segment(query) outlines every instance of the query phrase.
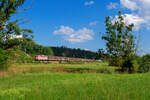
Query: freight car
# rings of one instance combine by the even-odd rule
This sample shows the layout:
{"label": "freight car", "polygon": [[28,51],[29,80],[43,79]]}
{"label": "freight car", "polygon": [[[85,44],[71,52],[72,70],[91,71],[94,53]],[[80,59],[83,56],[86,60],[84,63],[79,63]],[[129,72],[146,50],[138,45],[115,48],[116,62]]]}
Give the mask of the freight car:
{"label": "freight car", "polygon": [[86,59],[78,58],[73,58],[65,57],[51,56],[42,55],[39,55],[35,56],[35,61],[48,61],[53,62],[66,61],[72,61],[77,62],[81,61],[86,62],[102,62],[99,60]]}

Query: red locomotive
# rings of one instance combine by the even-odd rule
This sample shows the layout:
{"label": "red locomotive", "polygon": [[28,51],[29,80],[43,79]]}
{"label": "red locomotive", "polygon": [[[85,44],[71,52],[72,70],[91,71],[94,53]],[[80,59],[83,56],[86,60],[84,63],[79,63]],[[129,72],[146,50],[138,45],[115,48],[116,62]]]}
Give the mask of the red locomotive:
{"label": "red locomotive", "polygon": [[35,58],[36,61],[48,61],[48,56],[42,55],[36,55]]}

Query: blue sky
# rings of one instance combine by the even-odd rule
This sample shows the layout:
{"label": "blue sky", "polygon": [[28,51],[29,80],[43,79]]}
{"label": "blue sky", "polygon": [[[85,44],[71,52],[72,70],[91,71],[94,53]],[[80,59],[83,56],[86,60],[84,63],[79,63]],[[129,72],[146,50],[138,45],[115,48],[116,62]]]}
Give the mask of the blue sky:
{"label": "blue sky", "polygon": [[[86,49],[90,50],[95,51],[100,48],[105,48],[105,43],[101,38],[100,32],[105,32],[105,27],[104,23],[106,15],[107,16],[115,16],[120,9],[124,13],[122,14],[127,14],[127,19],[126,17],[127,22],[131,22],[135,23],[135,35],[140,29],[142,33],[142,39],[141,44],[142,45],[140,48],[146,52],[149,52],[150,45],[149,43],[149,39],[150,33],[149,35],[150,24],[146,23],[146,21],[150,23],[150,19],[148,19],[150,12],[148,11],[150,7],[143,7],[144,3],[149,3],[150,4],[149,0],[38,0],[34,1],[34,5],[32,8],[25,12],[20,14],[20,16],[22,16],[26,19],[30,19],[30,22],[23,25],[21,27],[33,29],[34,33],[34,40],[39,44],[46,46],[66,46],[72,48],[77,48]],[[25,7],[26,7],[31,4],[31,0],[27,0]],[[140,13],[145,10],[145,13]],[[142,44],[143,42],[145,44],[143,45]]]}

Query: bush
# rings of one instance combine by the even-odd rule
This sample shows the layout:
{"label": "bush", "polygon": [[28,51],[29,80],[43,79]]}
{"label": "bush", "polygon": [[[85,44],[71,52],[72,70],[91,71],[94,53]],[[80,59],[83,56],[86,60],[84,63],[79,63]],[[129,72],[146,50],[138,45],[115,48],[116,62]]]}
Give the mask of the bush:
{"label": "bush", "polygon": [[32,57],[24,52],[20,50],[9,49],[8,51],[7,49],[7,53],[9,58],[9,62],[12,63],[32,63],[30,62],[34,61],[33,57]]}
{"label": "bush", "polygon": [[133,60],[131,61],[132,65],[132,72],[138,72],[139,66],[138,62],[136,61],[138,60]]}
{"label": "bush", "polygon": [[139,70],[140,73],[144,73],[149,72],[150,66],[150,55],[149,54],[142,57],[140,65]]}
{"label": "bush", "polygon": [[112,74],[116,71],[115,70],[111,68],[100,68],[99,70],[98,68],[98,73],[99,73]]}
{"label": "bush", "polygon": [[117,57],[114,56],[110,58],[109,59],[109,66],[116,66],[121,67],[123,63],[123,59],[120,55],[120,57],[116,56]]}
{"label": "bush", "polygon": [[144,73],[149,72],[150,66],[150,64],[146,63],[143,62],[140,66],[139,69],[139,73]]}
{"label": "bush", "polygon": [[8,56],[7,56],[5,51],[4,50],[0,48],[0,69],[4,69],[8,67]]}
{"label": "bush", "polygon": [[125,59],[122,66],[122,70],[123,72],[128,71],[126,72],[131,73],[138,72],[139,66],[139,65],[137,61],[135,56],[131,56],[133,57],[129,57],[126,61]]}

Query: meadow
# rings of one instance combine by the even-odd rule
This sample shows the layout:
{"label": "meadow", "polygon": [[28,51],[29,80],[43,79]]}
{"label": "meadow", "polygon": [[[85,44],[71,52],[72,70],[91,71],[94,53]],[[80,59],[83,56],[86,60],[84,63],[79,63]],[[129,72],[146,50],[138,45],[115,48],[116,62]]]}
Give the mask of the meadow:
{"label": "meadow", "polygon": [[[14,65],[14,69],[10,69],[11,74],[0,78],[0,100],[149,100],[150,96],[150,73],[142,74],[129,74],[121,73],[123,74],[117,73],[115,71],[116,67],[110,67],[105,63],[97,63],[75,64],[58,64],[54,63],[52,64],[18,64]],[[71,71],[70,71],[63,70],[69,68]],[[104,70],[99,72],[96,71],[98,70]],[[74,71],[72,71],[73,69],[77,69]]]}

